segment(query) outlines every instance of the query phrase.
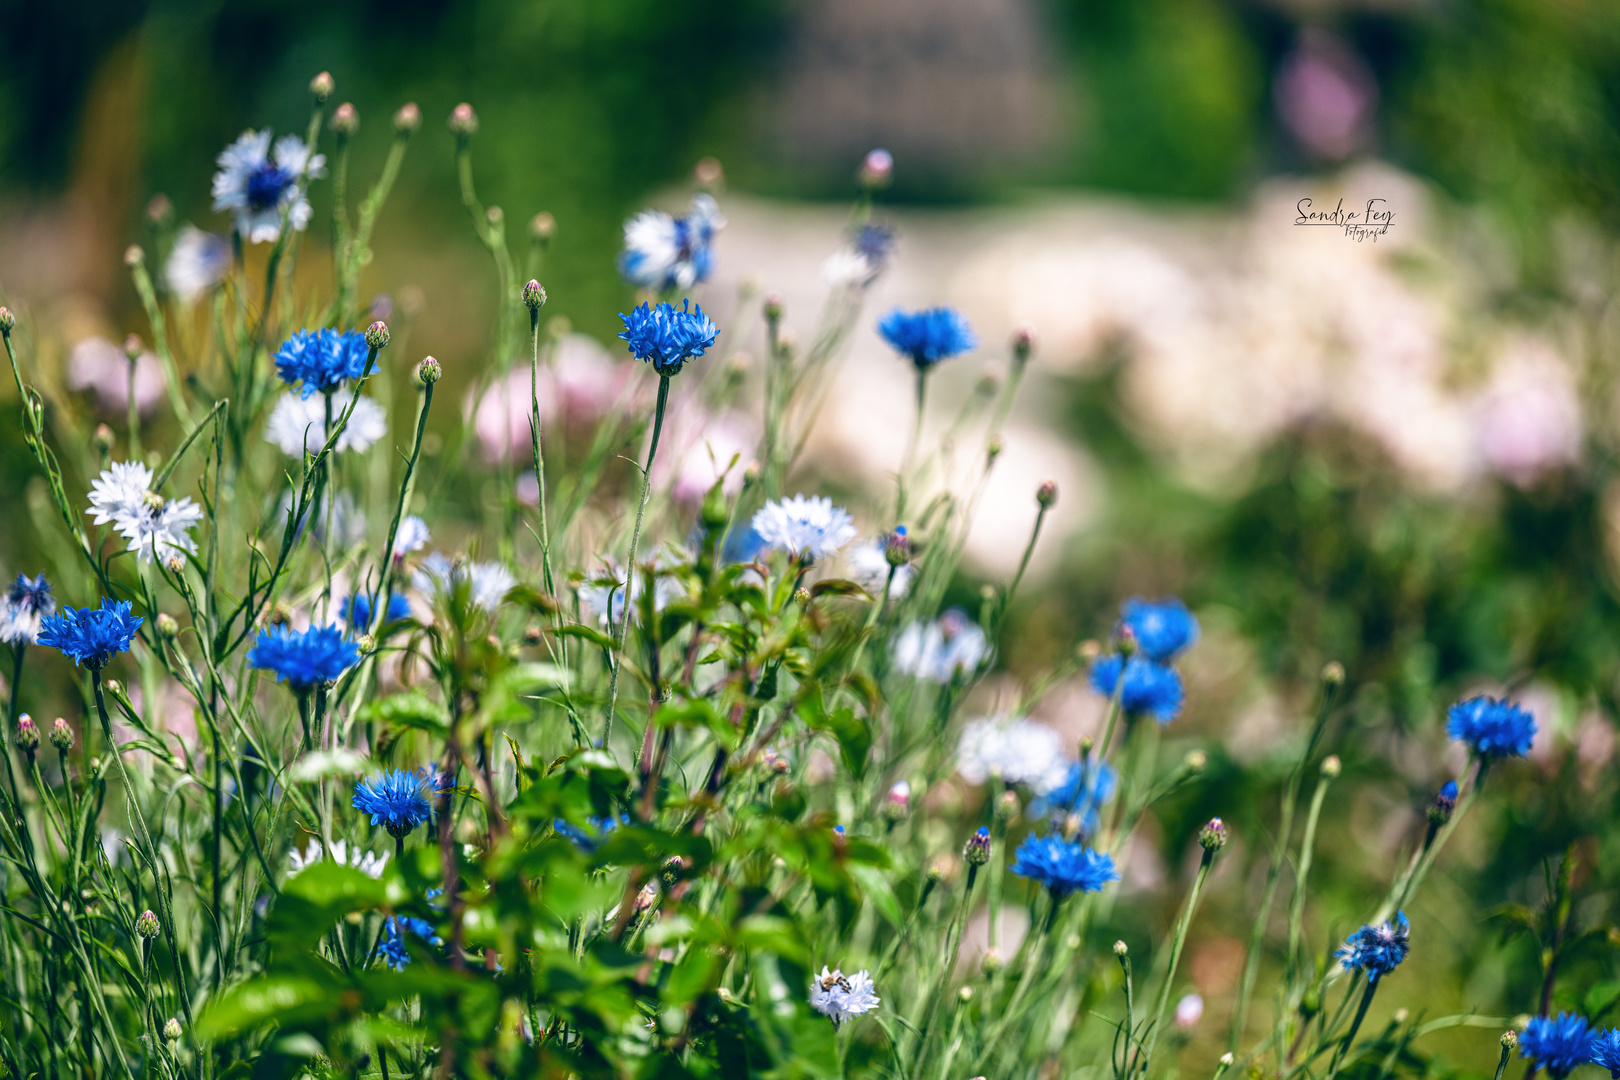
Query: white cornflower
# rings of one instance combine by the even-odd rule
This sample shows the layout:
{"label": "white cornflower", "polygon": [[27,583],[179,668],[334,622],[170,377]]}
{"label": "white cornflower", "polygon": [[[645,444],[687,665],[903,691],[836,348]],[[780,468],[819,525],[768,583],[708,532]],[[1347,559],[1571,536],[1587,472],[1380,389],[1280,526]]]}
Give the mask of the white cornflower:
{"label": "white cornflower", "polygon": [[[855,546],[849,553],[851,578],[875,597],[880,595],[891,569],[884,540],[880,538]],[[908,591],[914,572],[910,565],[903,565],[895,569],[893,580],[890,584],[889,599],[893,601],[903,597]]]}
{"label": "white cornflower", "polygon": [[880,225],[866,224],[852,232],[847,246],[834,253],[823,262],[821,269],[823,278],[830,286],[863,289],[872,284],[885,268],[895,242],[893,229]]}
{"label": "white cornflower", "polygon": [[[326,402],[319,394],[306,398],[290,391],[282,395],[272,412],[264,436],[289,456],[300,456],[306,451],[314,454],[324,445],[328,432],[326,425]],[[370,398],[361,396],[335,445],[335,451],[353,450],[363,452],[388,432],[384,408]],[[333,393],[331,405],[334,424],[339,419],[353,397],[351,391],[341,390]]]}
{"label": "white cornflower", "polygon": [[[351,853],[343,840],[334,840],[331,845],[333,860],[341,865],[348,865],[375,879],[380,879],[389,857],[386,852],[380,855],[361,849],[358,845]],[[306,852],[302,853],[296,848],[289,852],[289,879],[303,870],[321,861],[323,857],[322,841],[317,839],[312,841]]]}
{"label": "white cornflower", "polygon": [[833,1022],[835,1028],[845,1021],[877,1008],[881,1000],[875,993],[871,977],[865,969],[846,977],[839,969],[828,969],[825,964],[819,976],[814,977],[809,998],[812,1007]]}
{"label": "white cornflower", "polygon": [[[623,618],[626,574],[623,566],[615,560],[605,559],[596,574],[577,587],[577,593],[582,606],[591,610],[601,626],[615,625]],[[684,595],[684,590],[678,580],[670,573],[677,564],[676,558],[667,552],[661,551],[651,560],[655,581],[653,599],[655,611],[662,611],[668,603]],[[630,590],[634,601],[639,601],[645,590],[646,582],[645,563],[641,573],[637,574]],[[631,610],[634,617],[639,618],[641,605],[633,601]]]}
{"label": "white cornflower", "polygon": [[424,559],[412,578],[412,585],[432,602],[450,595],[465,583],[471,604],[493,613],[509,590],[516,584],[516,579],[506,567],[498,563],[472,563],[465,559],[452,561],[440,552],[433,552]]}
{"label": "white cornflower", "polygon": [[1061,736],[1053,729],[1027,719],[981,718],[967,724],[960,737],[957,755],[957,770],[968,783],[979,785],[995,774],[1008,784],[1025,783],[1038,794],[1045,794],[1067,778],[1069,766]]}
{"label": "white cornflower", "polygon": [[708,278],[712,265],[711,245],[714,236],[726,223],[714,199],[705,193],[694,196],[688,215],[679,218],[655,209],[644,211],[626,222],[624,247],[619,260],[619,269],[625,279],[638,287],[687,289]]}
{"label": "white cornflower", "polygon": [[775,549],[784,550],[797,557],[807,556],[812,559],[823,559],[834,553],[855,536],[856,530],[850,515],[825,496],[809,497],[800,494],[789,499],[767,502],[751,519],[752,528],[764,544]]}
{"label": "white cornflower", "polygon": [[229,270],[231,259],[230,246],[224,238],[188,223],[181,228],[164,269],[164,274],[169,290],[185,303],[189,303],[223,279]]}
{"label": "white cornflower", "polygon": [[1174,1021],[1177,1026],[1184,1029],[1194,1027],[1202,1017],[1204,1010],[1204,1001],[1198,993],[1189,993],[1179,1000],[1175,1008]]}
{"label": "white cornflower", "polygon": [[988,646],[984,631],[958,609],[950,609],[934,623],[913,622],[907,625],[896,640],[893,649],[895,663],[900,672],[942,684],[949,684],[959,672],[965,676],[974,675],[986,657]]}
{"label": "white cornflower", "polygon": [[430,539],[429,527],[421,517],[414,515],[407,515],[401,519],[396,534],[393,547],[393,554],[396,559],[402,559],[406,554],[419,550],[425,546]]}
{"label": "white cornflower", "polygon": [[174,553],[193,553],[197,546],[188,533],[203,517],[202,508],[191,499],[166,500],[149,489],[154,475],[151,469],[137,462],[112,463],[92,484],[89,511],[95,524],[112,524],[117,532],[128,541],[128,550],[137,554],[139,561],[145,562]]}
{"label": "white cornflower", "polygon": [[290,226],[299,232],[305,229],[313,213],[305,195],[305,180],[324,175],[324,155],[311,154],[311,150],[297,135],[285,135],[271,146],[271,129],[246,132],[219,154],[212,189],[214,210],[228,210],[234,213],[236,231],[249,243],[272,242],[279,237],[281,212],[286,209]]}

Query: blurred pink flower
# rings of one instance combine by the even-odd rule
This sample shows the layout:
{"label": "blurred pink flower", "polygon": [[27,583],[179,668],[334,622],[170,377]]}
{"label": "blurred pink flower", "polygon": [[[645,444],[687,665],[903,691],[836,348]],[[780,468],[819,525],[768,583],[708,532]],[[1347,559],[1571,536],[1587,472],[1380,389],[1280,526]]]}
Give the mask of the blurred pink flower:
{"label": "blurred pink flower", "polygon": [[[614,409],[624,389],[633,365],[613,361],[595,340],[578,334],[563,337],[555,346],[551,358],[539,371],[535,385],[543,427],[555,423],[593,423]],[[525,460],[530,454],[531,373],[527,363],[518,363],[508,375],[489,386],[474,404],[470,393],[467,408],[485,460],[494,464],[506,459]]]}
{"label": "blurred pink flower", "polygon": [[1476,429],[1480,452],[1488,467],[1520,487],[1530,487],[1548,470],[1578,462],[1582,439],[1582,422],[1579,398],[1569,366],[1548,343],[1526,338],[1510,345],[1499,361],[1480,400]]}
{"label": "blurred pink flower", "polygon": [[[129,386],[129,362],[122,347],[102,337],[94,336],[82,340],[73,347],[68,358],[68,385],[72,390],[91,390],[102,409],[121,414],[127,409]],[[152,411],[164,395],[164,375],[155,354],[147,350],[136,359],[135,394],[138,409],[144,416]]]}
{"label": "blurred pink flower", "polygon": [[1317,156],[1331,160],[1340,160],[1365,145],[1370,137],[1370,122],[1379,97],[1376,82],[1363,61],[1337,37],[1319,28],[1306,28],[1294,50],[1282,61],[1274,85],[1275,106],[1285,126],[1304,147]]}

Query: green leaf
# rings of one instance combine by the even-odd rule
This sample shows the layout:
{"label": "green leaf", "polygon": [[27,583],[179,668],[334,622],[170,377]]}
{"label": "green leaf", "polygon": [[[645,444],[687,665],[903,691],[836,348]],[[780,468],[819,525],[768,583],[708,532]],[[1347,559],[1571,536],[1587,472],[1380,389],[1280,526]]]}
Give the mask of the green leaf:
{"label": "green leaf", "polygon": [[443,705],[433,701],[420,691],[407,691],[372,703],[360,710],[357,717],[361,722],[374,723],[378,722],[394,727],[406,727],[441,735],[448,732],[449,716]]}
{"label": "green leaf", "polygon": [[238,1032],[252,1030],[273,1022],[285,1024],[321,1017],[336,1005],[336,987],[323,984],[312,977],[288,976],[264,976],[231,988],[199,1017],[196,1030],[199,1037],[209,1041]]}
{"label": "green leaf", "polygon": [[559,628],[554,631],[558,636],[579,638],[611,651],[617,646],[614,640],[607,635],[596,629],[579,623],[574,623]]}
{"label": "green leaf", "polygon": [[698,699],[671,701],[661,705],[653,721],[660,727],[670,727],[684,725],[704,728],[712,733],[718,743],[730,751],[735,751],[740,744],[741,732],[719,713],[714,704],[706,699]]}
{"label": "green leaf", "polygon": [[894,927],[899,928],[904,920],[900,903],[888,880],[877,868],[867,864],[853,863],[848,866],[849,874],[859,885],[876,910]]}
{"label": "green leaf", "polygon": [[834,578],[821,580],[810,587],[810,593],[812,597],[819,597],[824,595],[853,596],[869,601],[874,599],[868,591],[854,581],[843,579]]}
{"label": "green leaf", "polygon": [[370,767],[370,759],[356,751],[346,748],[316,751],[307,754],[292,765],[285,775],[294,782],[312,782],[335,777],[353,777],[361,775]]}

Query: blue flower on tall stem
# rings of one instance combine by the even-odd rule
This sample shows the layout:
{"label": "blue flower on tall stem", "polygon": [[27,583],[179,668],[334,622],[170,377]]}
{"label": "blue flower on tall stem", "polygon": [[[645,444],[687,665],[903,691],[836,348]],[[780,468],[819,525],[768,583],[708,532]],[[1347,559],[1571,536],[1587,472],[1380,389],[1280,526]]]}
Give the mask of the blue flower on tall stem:
{"label": "blue flower on tall stem", "polygon": [[651,363],[658,374],[668,377],[679,373],[686,361],[702,355],[715,343],[719,330],[699,306],[692,306],[684,299],[679,309],[666,301],[653,305],[644,302],[627,314],[619,314],[625,328],[618,336],[627,343],[628,351],[636,358]]}
{"label": "blue flower on tall stem", "polygon": [[966,319],[952,307],[939,307],[910,313],[897,308],[890,311],[878,324],[879,333],[894,349],[910,360],[921,371],[976,347],[978,342]]}
{"label": "blue flower on tall stem", "polygon": [[1397,912],[1393,920],[1377,926],[1366,925],[1351,935],[1334,955],[1346,968],[1367,972],[1370,982],[1376,983],[1381,977],[1393,971],[1406,957],[1409,951],[1409,923],[1403,912]]}
{"label": "blue flower on tall stem", "polygon": [[1015,861],[1010,869],[1013,874],[1039,882],[1049,890],[1056,901],[1074,892],[1096,892],[1119,877],[1111,856],[1096,851],[1076,842],[1067,841],[1055,834],[1039,837],[1032,834],[1025,839],[1015,853]]}
{"label": "blue flower on tall stem", "polygon": [[1173,597],[1155,601],[1134,597],[1122,604],[1121,626],[1130,630],[1140,654],[1160,664],[1168,662],[1195,642],[1199,634],[1198,622],[1183,602]]}
{"label": "blue flower on tall stem", "polygon": [[1531,1019],[1520,1039],[1520,1050],[1522,1055],[1533,1060],[1555,1080],[1561,1080],[1577,1066],[1592,1060],[1596,1034],[1585,1019],[1577,1014],[1562,1012],[1555,1017],[1536,1017]]}
{"label": "blue flower on tall stem", "polygon": [[370,351],[364,335],[357,331],[340,332],[330,329],[296,331],[278,350],[275,357],[277,372],[286,384],[301,386],[301,394],[305,399],[317,392],[332,393],[346,381],[364,376]]}
{"label": "blue flower on tall stem", "polygon": [[388,769],[377,777],[357,782],[351,806],[370,817],[372,825],[381,825],[394,837],[401,840],[418,826],[434,820],[434,808],[431,796],[440,793],[431,776],[426,771]]}
{"label": "blue flower on tall stem", "polygon": [[[361,590],[345,600],[341,607],[342,615],[353,631],[368,632],[371,625],[373,613],[370,595]],[[396,591],[390,594],[384,617],[384,625],[411,618],[411,609],[403,594]]]}
{"label": "blue flower on tall stem", "polygon": [[295,692],[305,692],[319,684],[333,681],[359,660],[359,651],[354,642],[346,638],[336,626],[316,626],[301,632],[283,626],[261,631],[246,659],[253,667],[273,671],[278,681],[286,681]]}
{"label": "blue flower on tall stem", "polygon": [[1094,689],[1105,695],[1112,695],[1124,671],[1124,684],[1121,694],[1121,708],[1130,715],[1152,714],[1161,724],[1168,723],[1179,713],[1183,700],[1183,688],[1179,674],[1174,669],[1135,654],[1127,660],[1118,653],[1098,659],[1091,668],[1090,681]]}
{"label": "blue flower on tall stem", "polygon": [[1065,778],[1044,795],[1048,815],[1058,824],[1072,816],[1078,818],[1080,833],[1084,836],[1092,836],[1098,827],[1099,809],[1113,798],[1118,783],[1114,770],[1102,761],[1088,759],[1072,763]]}
{"label": "blue flower on tall stem", "polygon": [[131,602],[104,599],[100,609],[65,607],[60,613],[42,620],[37,644],[56,648],[79,665],[98,670],[105,666],[114,655],[128,651],[145,618],[131,615]]}
{"label": "blue flower on tall stem", "polygon": [[1537,728],[1533,715],[1510,701],[1479,695],[1452,705],[1448,711],[1448,733],[1453,739],[1464,742],[1473,754],[1483,759],[1525,755],[1531,747]]}

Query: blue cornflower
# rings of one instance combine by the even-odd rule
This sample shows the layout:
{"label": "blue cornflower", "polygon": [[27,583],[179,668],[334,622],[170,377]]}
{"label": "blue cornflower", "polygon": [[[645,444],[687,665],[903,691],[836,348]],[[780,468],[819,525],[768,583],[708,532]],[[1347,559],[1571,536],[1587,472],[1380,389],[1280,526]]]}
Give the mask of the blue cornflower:
{"label": "blue cornflower", "polygon": [[1118,880],[1119,876],[1111,857],[1055,834],[1040,837],[1030,834],[1017,849],[1011,873],[1045,884],[1055,899],[1061,899],[1074,891],[1098,892],[1109,882]]}
{"label": "blue cornflower", "polygon": [[32,578],[20,573],[15,581],[0,595],[0,640],[13,645],[34,643],[41,628],[42,620],[56,611],[56,603],[50,586],[43,574]]}
{"label": "blue cornflower", "polygon": [[913,362],[919,370],[925,370],[942,361],[975,348],[978,342],[966,319],[953,308],[941,307],[908,313],[896,307],[878,323],[879,332],[890,345]]}
{"label": "blue cornflower", "polygon": [[563,819],[559,818],[553,820],[553,827],[556,833],[573,843],[576,847],[587,854],[592,853],[606,840],[608,834],[628,819],[622,816],[618,818],[608,817],[592,817],[587,819],[590,830],[583,829]]}
{"label": "blue cornflower", "polygon": [[[369,631],[373,615],[370,596],[364,592],[358,592],[343,602],[341,609],[344,618],[353,630]],[[403,594],[396,591],[390,594],[383,624],[397,622],[410,618],[411,610]]]}
{"label": "blue cornflower", "polygon": [[1181,600],[1173,597],[1155,601],[1134,597],[1122,604],[1121,625],[1130,629],[1141,654],[1158,663],[1166,663],[1195,642],[1199,634],[1199,627],[1196,619]]}
{"label": "blue cornflower", "polygon": [[347,379],[357,379],[365,373],[369,351],[364,335],[356,331],[339,332],[331,329],[322,329],[317,331],[301,330],[294,333],[278,350],[275,357],[278,374],[288,385],[301,384],[301,396],[307,398],[316,392],[329,393],[335,390]]}
{"label": "blue cornflower", "polygon": [[1610,1071],[1612,1080],[1620,1080],[1620,1030],[1609,1028],[1597,1034],[1592,1043],[1591,1062]]}
{"label": "blue cornflower", "polygon": [[435,934],[432,924],[422,919],[409,916],[388,916],[385,921],[384,937],[378,950],[392,970],[399,971],[409,964],[410,958],[405,942],[405,933],[409,932],[435,946],[441,945],[443,940]]}
{"label": "blue cornflower", "polygon": [[727,563],[752,563],[766,547],[766,543],[751,524],[735,526],[727,537],[722,553],[723,560]]}
{"label": "blue cornflower", "polygon": [[1407,957],[1409,949],[1409,922],[1402,912],[1397,911],[1394,920],[1377,926],[1365,925],[1347,938],[1346,943],[1334,954],[1346,968],[1366,971],[1372,983],[1393,970]]}
{"label": "blue cornflower", "polygon": [[663,290],[688,289],[708,278],[713,266],[712,244],[714,236],[726,223],[713,197],[704,192],[694,196],[688,215],[677,217],[657,210],[646,210],[627,221],[624,230],[625,246],[618,260],[619,273],[632,285]]}
{"label": "blue cornflower", "polygon": [[372,825],[381,825],[392,835],[399,839],[406,836],[417,826],[433,820],[434,810],[430,795],[436,793],[432,777],[424,770],[400,770],[388,769],[378,777],[357,782],[352,800],[352,807],[370,816]]}
{"label": "blue cornflower", "polygon": [[1088,836],[1095,832],[1098,824],[1099,808],[1113,798],[1117,785],[1117,778],[1113,769],[1104,762],[1089,759],[1072,763],[1064,779],[1043,796],[1047,814],[1059,823],[1072,815],[1078,815],[1081,834]]}
{"label": "blue cornflower", "polygon": [[1533,715],[1508,700],[1481,695],[1453,704],[1448,711],[1448,733],[1454,739],[1464,742],[1474,754],[1482,758],[1493,758],[1507,756],[1524,756],[1531,746],[1537,727]]}
{"label": "blue cornflower", "polygon": [[359,661],[359,651],[354,642],[346,639],[336,626],[313,626],[301,632],[282,626],[259,632],[254,648],[247,655],[248,663],[254,667],[274,671],[278,681],[286,681],[293,690],[303,692],[318,684],[333,681],[347,669]]}
{"label": "blue cornflower", "polygon": [[652,306],[645,302],[628,313],[619,315],[626,329],[617,336],[626,342],[631,356],[650,362],[661,376],[671,376],[678,373],[686,361],[701,355],[714,344],[719,332],[712,320],[697,306],[689,307],[690,301],[684,299],[680,309],[665,301]]}
{"label": "blue cornflower", "polygon": [[1138,655],[1132,655],[1126,663],[1119,654],[1102,657],[1093,664],[1090,674],[1090,682],[1094,689],[1105,695],[1113,695],[1123,665],[1124,671],[1124,685],[1121,697],[1122,709],[1131,714],[1149,713],[1161,723],[1169,723],[1180,710],[1184,698],[1180,675],[1173,669]]}
{"label": "blue cornflower", "polygon": [[116,654],[128,651],[144,618],[131,615],[131,602],[103,599],[100,609],[64,607],[60,613],[42,620],[37,640],[38,644],[57,648],[77,664],[99,670]]}
{"label": "blue cornflower", "polygon": [[1562,1012],[1553,1018],[1537,1017],[1531,1019],[1520,1039],[1520,1051],[1523,1056],[1533,1059],[1556,1080],[1561,1080],[1577,1066],[1592,1061],[1596,1034],[1585,1019],[1577,1014]]}

